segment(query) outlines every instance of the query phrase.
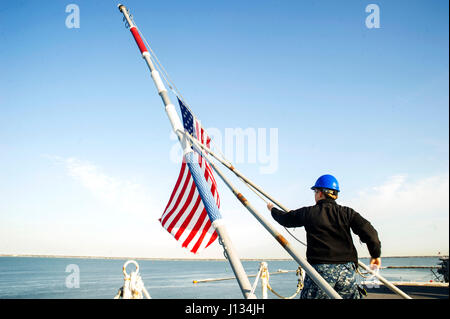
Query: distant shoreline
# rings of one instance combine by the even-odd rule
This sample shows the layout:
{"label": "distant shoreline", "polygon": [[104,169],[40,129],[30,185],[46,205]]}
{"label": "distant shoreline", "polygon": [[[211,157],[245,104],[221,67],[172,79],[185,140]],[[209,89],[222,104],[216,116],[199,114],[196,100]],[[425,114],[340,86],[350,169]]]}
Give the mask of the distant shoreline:
{"label": "distant shoreline", "polygon": [[[179,261],[225,261],[225,258],[173,258],[143,257],[121,256],[110,257],[104,256],[82,256],[60,255],[51,255],[29,254],[0,254],[0,257],[15,257],[38,258],[55,258],[78,259],[100,259],[123,260],[128,260],[132,259],[137,260],[156,260]],[[423,255],[418,256],[386,256],[380,258],[431,258],[448,257],[448,255]],[[270,260],[275,261],[280,260],[278,261],[293,260],[290,258],[241,258],[241,260],[246,261],[265,261]],[[360,259],[371,258],[368,256],[361,256]]]}

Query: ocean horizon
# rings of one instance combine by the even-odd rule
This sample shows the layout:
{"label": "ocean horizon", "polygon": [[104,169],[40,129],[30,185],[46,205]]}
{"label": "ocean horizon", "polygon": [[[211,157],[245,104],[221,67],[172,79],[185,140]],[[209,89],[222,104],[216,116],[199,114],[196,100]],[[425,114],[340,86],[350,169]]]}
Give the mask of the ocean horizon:
{"label": "ocean horizon", "polygon": [[[68,258],[91,259],[123,259],[146,260],[227,260],[224,258],[205,258],[201,257],[189,258],[178,257],[174,258],[160,257],[150,257],[128,256],[111,256],[89,255],[64,255],[42,254],[0,254],[0,257],[18,257],[41,258]],[[381,259],[386,258],[432,258],[434,257],[439,258],[444,257],[448,257],[448,254],[437,254],[435,255],[403,255],[381,256]],[[257,261],[272,260],[292,260],[292,258],[239,258],[242,260],[253,260]],[[370,258],[370,256],[358,256],[359,260],[360,259]]]}
{"label": "ocean horizon", "polygon": [[[163,259],[114,257],[76,257],[70,256],[44,257],[30,256],[2,256],[0,258],[0,299],[112,299],[124,284],[123,266],[126,261],[132,259],[138,261],[140,274],[144,284],[153,299],[242,299],[243,297],[236,279],[197,283],[193,282],[216,278],[229,278],[234,276],[231,266],[226,259],[209,260],[201,259]],[[291,296],[296,290],[298,279],[295,271],[299,265],[293,260],[285,259],[264,259],[268,264],[270,275],[269,283],[277,293],[283,296]],[[390,281],[428,282],[437,280],[430,269],[381,269],[380,274]],[[437,266],[442,256],[410,257],[401,257],[384,257],[382,266],[420,266],[424,267]],[[243,266],[252,284],[263,260],[242,260]],[[256,290],[257,297],[262,298],[260,281]],[[275,294],[269,292],[269,299],[279,299]],[[368,264],[370,258],[359,258],[363,263]],[[133,271],[135,266],[129,265],[127,271]],[[286,270],[289,272],[272,274],[280,270]]]}

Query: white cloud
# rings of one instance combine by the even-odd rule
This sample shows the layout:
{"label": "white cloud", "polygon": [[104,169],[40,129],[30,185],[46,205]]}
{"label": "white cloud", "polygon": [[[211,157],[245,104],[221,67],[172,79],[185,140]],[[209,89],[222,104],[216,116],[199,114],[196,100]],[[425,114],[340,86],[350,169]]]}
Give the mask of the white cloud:
{"label": "white cloud", "polygon": [[131,215],[144,216],[149,215],[150,211],[162,211],[162,207],[160,203],[156,203],[153,199],[151,190],[145,186],[140,184],[108,175],[103,172],[101,168],[87,161],[83,161],[76,158],[71,158],[51,157],[59,163],[63,163],[67,171],[68,175],[78,182],[86,189],[90,192],[93,197],[103,205],[117,212],[126,212]]}
{"label": "white cloud", "polygon": [[421,217],[426,218],[427,216],[446,213],[448,214],[449,204],[449,176],[447,172],[446,174],[420,179],[421,180],[412,181],[405,175],[392,176],[382,185],[363,190],[358,195],[358,197],[350,201],[351,205],[368,216],[376,218],[382,218],[399,216],[404,217]]}
{"label": "white cloud", "polygon": [[[105,173],[102,168],[88,161],[83,161],[76,158],[64,158],[56,156],[45,156],[53,161],[64,166],[68,175],[92,195],[97,204],[105,208],[103,212],[96,209],[94,204],[92,211],[82,211],[78,217],[79,222],[89,221],[82,229],[76,228],[73,235],[64,232],[63,236],[67,236],[65,242],[73,242],[73,237],[77,238],[76,246],[71,248],[64,246],[64,254],[114,256],[133,256],[167,258],[192,258],[196,257],[205,258],[219,258],[223,257],[221,248],[216,244],[206,250],[199,255],[194,255],[180,245],[167,231],[163,229],[158,221],[169,197],[157,198],[158,194],[147,186],[117,177]],[[87,198],[87,202],[91,201]]]}
{"label": "white cloud", "polygon": [[378,231],[382,244],[384,255],[406,255],[435,254],[439,251],[448,251],[449,244],[448,240],[449,230],[449,176],[447,171],[445,174],[414,180],[405,175],[397,175],[390,178],[382,185],[363,190],[359,193],[357,197],[342,204],[350,206],[371,222]]}

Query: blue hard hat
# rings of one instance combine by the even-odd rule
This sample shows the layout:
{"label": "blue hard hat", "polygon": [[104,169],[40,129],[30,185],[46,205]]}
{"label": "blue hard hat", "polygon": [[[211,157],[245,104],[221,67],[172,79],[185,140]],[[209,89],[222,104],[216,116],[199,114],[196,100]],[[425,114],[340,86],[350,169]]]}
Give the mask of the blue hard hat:
{"label": "blue hard hat", "polygon": [[340,191],[339,186],[339,184],[337,180],[334,176],[327,174],[325,175],[323,175],[318,178],[315,184],[311,189],[325,188],[326,189],[334,190],[338,192]]}

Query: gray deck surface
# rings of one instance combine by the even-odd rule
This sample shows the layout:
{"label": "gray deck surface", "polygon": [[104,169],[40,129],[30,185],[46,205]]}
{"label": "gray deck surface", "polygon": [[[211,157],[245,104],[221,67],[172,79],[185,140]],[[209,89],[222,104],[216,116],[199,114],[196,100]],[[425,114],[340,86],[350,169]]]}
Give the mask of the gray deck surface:
{"label": "gray deck surface", "polygon": [[[419,286],[403,286],[397,286],[397,287],[412,298],[415,299],[449,299],[449,287],[441,287]],[[404,299],[398,295],[394,293],[388,288],[382,285],[378,288],[370,288],[365,287],[369,295],[363,299]]]}

